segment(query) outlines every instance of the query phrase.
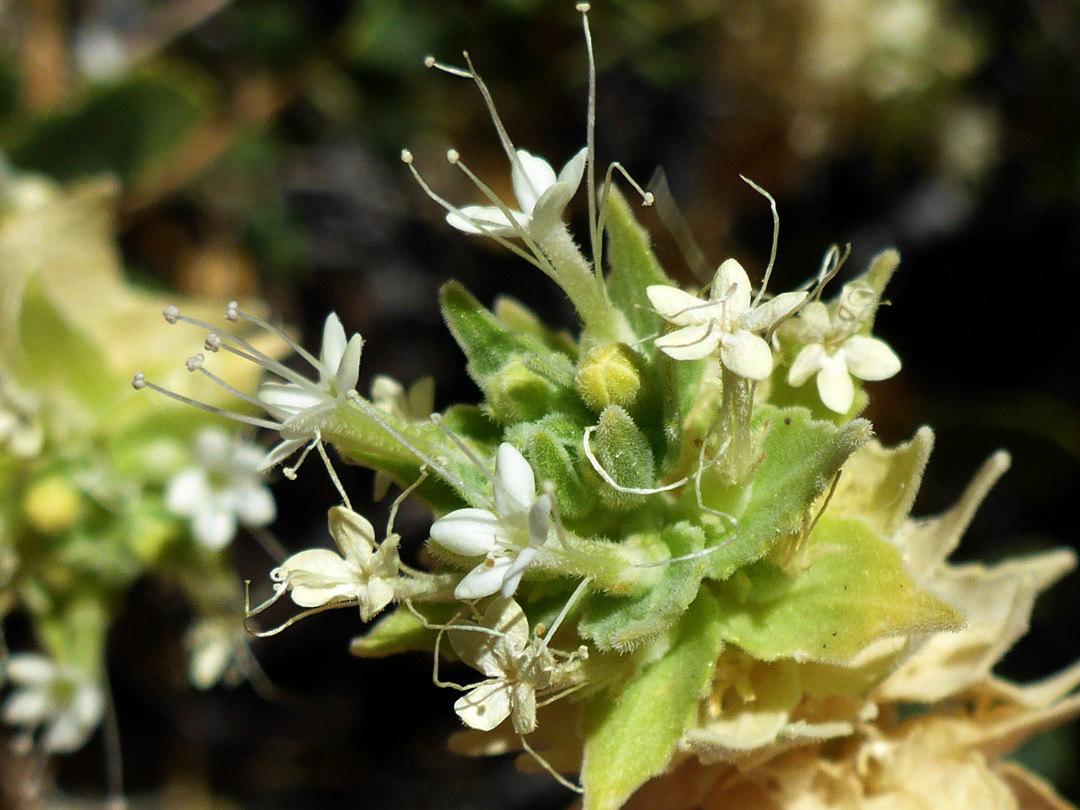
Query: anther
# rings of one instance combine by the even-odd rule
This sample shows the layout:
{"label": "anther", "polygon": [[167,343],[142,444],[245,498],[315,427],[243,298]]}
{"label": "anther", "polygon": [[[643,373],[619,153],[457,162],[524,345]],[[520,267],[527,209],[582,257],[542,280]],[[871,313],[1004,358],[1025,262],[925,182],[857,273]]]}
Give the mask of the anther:
{"label": "anther", "polygon": [[132,387],[136,390],[141,390],[146,387],[145,373],[140,372],[135,374],[132,383]]}
{"label": "anther", "polygon": [[413,161],[413,155],[410,150],[406,149],[402,149],[401,152],[400,157],[403,163],[407,165],[412,165]]}
{"label": "anther", "polygon": [[235,301],[230,301],[227,306],[225,316],[228,321],[235,322],[239,319],[238,303]]}
{"label": "anther", "polygon": [[436,63],[435,57],[431,55],[424,56],[423,62],[424,66],[429,69],[435,67]]}
{"label": "anther", "polygon": [[215,333],[209,333],[204,342],[204,346],[207,351],[213,352],[217,352],[222,348],[223,342],[221,337]]}
{"label": "anther", "polygon": [[446,154],[446,161],[452,165],[456,165],[460,158],[459,152],[455,149],[449,149]]}
{"label": "anther", "polygon": [[580,13],[588,13],[591,8],[590,4],[586,2],[581,2],[576,5],[576,10]]}
{"label": "anther", "polygon": [[170,324],[176,324],[180,317],[180,310],[178,306],[174,305],[170,305],[165,308],[162,313],[166,321]]}
{"label": "anther", "polygon": [[185,364],[188,371],[193,372],[201,370],[205,359],[205,356],[201,353],[199,353],[187,359]]}

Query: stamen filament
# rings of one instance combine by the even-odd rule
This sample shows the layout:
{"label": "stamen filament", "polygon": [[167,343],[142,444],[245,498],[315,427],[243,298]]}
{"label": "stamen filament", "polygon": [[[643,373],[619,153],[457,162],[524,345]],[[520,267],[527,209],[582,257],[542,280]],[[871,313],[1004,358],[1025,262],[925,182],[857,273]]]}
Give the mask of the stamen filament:
{"label": "stamen filament", "polygon": [[[244,401],[261,409],[265,409],[265,404],[254,397],[237,389],[204,367],[200,359],[199,364],[194,366],[189,365],[188,370],[192,372],[196,371],[200,372],[212,381],[234,396]],[[201,358],[202,354],[195,357]]]}
{"label": "stamen filament", "polygon": [[283,426],[282,424],[259,418],[215,407],[198,401],[161,387],[145,379],[145,375],[140,372],[135,375],[132,385],[136,390],[148,388],[168,397],[216,415],[223,416],[250,425],[275,431],[279,431]]}
{"label": "stamen filament", "polygon": [[583,437],[583,445],[586,456],[593,468],[609,486],[621,493],[639,495],[653,495],[673,490],[681,487],[690,482],[693,477],[689,476],[670,484],[654,488],[640,488],[626,487],[618,484],[602,466],[592,450],[590,440],[591,435],[598,427],[594,425],[586,428]]}
{"label": "stamen filament", "polygon": [[261,318],[246,313],[234,307],[230,310],[235,313],[236,317],[247,321],[275,335],[288,345],[291,350],[311,364],[320,374],[324,374],[328,371],[317,358],[280,328]]}
{"label": "stamen filament", "polygon": [[777,254],[779,230],[779,217],[775,199],[768,192],[746,177],[740,174],[740,178],[769,201],[773,219],[773,235],[769,261],[763,277],[761,286],[752,303],[752,307],[757,307],[766,291],[767,286],[771,276]]}
{"label": "stamen filament", "polygon": [[488,479],[494,484],[495,479],[494,475],[470,448],[457,436],[444,425],[441,414],[436,413],[432,413],[429,418],[431,422],[459,448]]}

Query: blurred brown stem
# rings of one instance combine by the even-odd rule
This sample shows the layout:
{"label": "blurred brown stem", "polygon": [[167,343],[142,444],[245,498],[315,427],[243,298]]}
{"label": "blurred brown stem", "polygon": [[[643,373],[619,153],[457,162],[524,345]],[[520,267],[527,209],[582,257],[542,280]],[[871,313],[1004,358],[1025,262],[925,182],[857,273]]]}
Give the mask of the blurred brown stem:
{"label": "blurred brown stem", "polygon": [[34,112],[43,112],[58,106],[68,93],[68,70],[64,35],[65,11],[65,0],[24,0],[23,5],[25,32],[20,44],[20,65],[24,106]]}

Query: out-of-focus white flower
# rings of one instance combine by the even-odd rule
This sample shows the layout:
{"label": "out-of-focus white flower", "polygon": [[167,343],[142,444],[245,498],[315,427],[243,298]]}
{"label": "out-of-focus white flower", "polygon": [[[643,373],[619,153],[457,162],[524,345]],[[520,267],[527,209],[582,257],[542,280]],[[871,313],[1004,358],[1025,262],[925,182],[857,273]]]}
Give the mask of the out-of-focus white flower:
{"label": "out-of-focus white flower", "polygon": [[754,306],[751,301],[751,286],[747,274],[737,260],[727,259],[717,270],[712,283],[709,298],[704,301],[678,288],[664,285],[651,285],[646,291],[650,301],[663,318],[679,328],[657,339],[656,346],[676,360],[697,360],[709,356],[719,347],[721,361],[731,372],[748,379],[763,380],[771,373],[773,361],[770,345],[756,333],[768,330],[789,314],[805,300],[807,292],[786,293]]}
{"label": "out-of-focus white flower", "polygon": [[520,210],[490,206],[469,205],[448,214],[447,223],[466,233],[505,237],[513,237],[529,233],[535,228],[542,231],[560,223],[565,209],[579,188],[586,167],[587,149],[583,148],[564,166],[557,176],[551,165],[545,160],[521,149],[516,150],[511,161],[511,179]]}
{"label": "out-of-focus white flower", "polygon": [[5,722],[23,729],[28,740],[41,728],[40,744],[46,752],[65,753],[78,749],[87,741],[102,720],[105,704],[104,692],[100,683],[83,671],[56,663],[48,657],[34,653],[18,653],[10,656],[2,667],[13,689],[0,710]]}
{"label": "out-of-focus white flower", "polygon": [[534,472],[527,461],[513,445],[504,442],[498,449],[494,477],[494,511],[476,508],[459,509],[435,521],[430,530],[431,540],[453,553],[468,557],[484,555],[485,559],[461,580],[454,592],[458,599],[478,599],[501,591],[504,598],[509,598],[515,592],[525,570],[534,562],[549,534],[552,503],[549,495],[536,496]]}
{"label": "out-of-focus white flower", "polygon": [[235,536],[238,524],[250,527],[266,526],[276,518],[276,507],[272,494],[260,477],[259,471],[264,455],[262,448],[255,444],[239,440],[216,428],[200,431],[195,440],[196,464],[178,473],[167,485],[165,495],[166,505],[170,512],[190,518],[192,534],[199,543],[210,550],[219,550],[228,545]]}
{"label": "out-of-focus white flower", "polygon": [[823,403],[832,411],[845,415],[851,408],[856,394],[852,377],[865,381],[880,381],[894,376],[901,369],[901,361],[892,349],[880,339],[865,335],[851,334],[851,324],[834,323],[825,305],[819,302],[810,302],[799,314],[800,332],[810,340],[797,354],[788,373],[788,384],[797,387],[805,384],[810,377],[816,375],[817,389]]}
{"label": "out-of-focus white flower", "polygon": [[359,603],[362,621],[369,621],[394,599],[394,590],[391,582],[398,574],[397,543],[391,539],[377,545],[372,524],[361,515],[344,507],[334,507],[329,514],[330,532],[340,550],[340,555],[328,549],[310,549],[294,554],[271,573],[279,589],[288,589],[292,600],[299,606],[309,608],[319,607],[336,600],[355,600]]}

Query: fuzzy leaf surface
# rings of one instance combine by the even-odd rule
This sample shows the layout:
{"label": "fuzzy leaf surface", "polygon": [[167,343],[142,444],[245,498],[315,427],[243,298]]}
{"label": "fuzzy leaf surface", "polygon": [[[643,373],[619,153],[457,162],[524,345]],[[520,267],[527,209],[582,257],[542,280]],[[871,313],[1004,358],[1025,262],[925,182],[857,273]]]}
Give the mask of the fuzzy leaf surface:
{"label": "fuzzy leaf surface", "polygon": [[719,632],[717,604],[709,592],[702,592],[685,613],[678,626],[672,646],[663,657],[636,675],[614,699],[607,693],[592,698],[586,706],[585,726],[586,736],[581,780],[585,789],[584,810],[617,810],[640,785],[667,767],[680,739],[691,723],[708,686],[723,643]]}
{"label": "fuzzy leaf surface", "polygon": [[900,552],[861,520],[825,515],[820,519],[807,540],[782,563],[773,559],[758,561],[716,589],[721,607],[720,629],[726,641],[736,645],[758,660],[772,661],[782,658],[842,663],[880,638],[959,629],[965,621],[962,613],[914,580],[905,567]]}

